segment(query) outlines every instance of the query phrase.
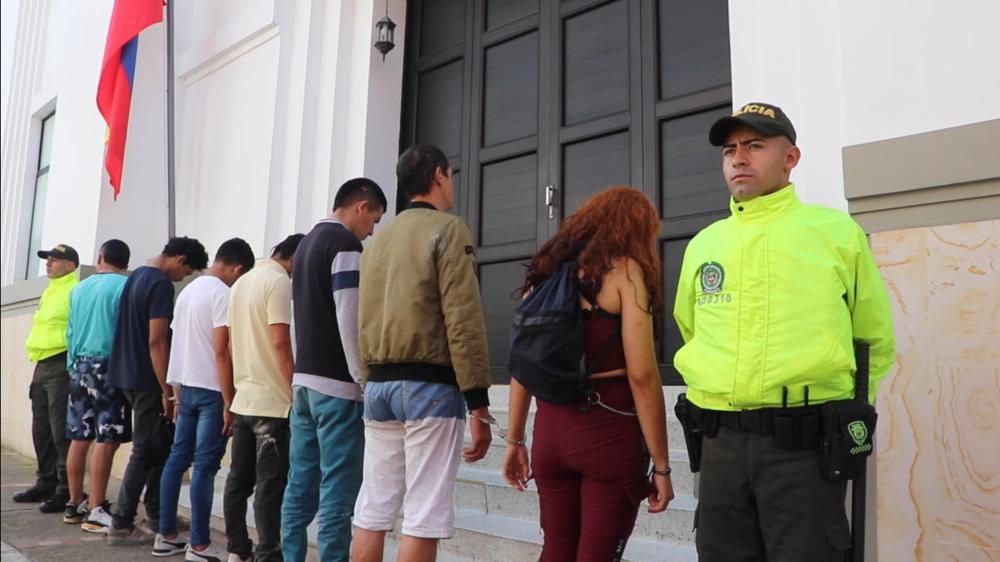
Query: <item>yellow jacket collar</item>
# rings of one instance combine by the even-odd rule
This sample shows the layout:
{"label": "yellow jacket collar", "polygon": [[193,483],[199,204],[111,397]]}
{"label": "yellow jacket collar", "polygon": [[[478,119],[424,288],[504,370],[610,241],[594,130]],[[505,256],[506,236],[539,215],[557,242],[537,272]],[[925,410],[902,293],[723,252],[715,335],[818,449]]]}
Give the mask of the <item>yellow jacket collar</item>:
{"label": "yellow jacket collar", "polygon": [[66,285],[70,285],[75,284],[78,280],[78,270],[75,270],[58,278],[52,279],[49,280],[49,287],[59,288]]}
{"label": "yellow jacket collar", "polygon": [[732,215],[742,223],[750,224],[771,221],[783,216],[801,206],[801,202],[797,196],[794,184],[790,183],[783,188],[773,193],[744,202],[738,202],[731,198],[730,205]]}

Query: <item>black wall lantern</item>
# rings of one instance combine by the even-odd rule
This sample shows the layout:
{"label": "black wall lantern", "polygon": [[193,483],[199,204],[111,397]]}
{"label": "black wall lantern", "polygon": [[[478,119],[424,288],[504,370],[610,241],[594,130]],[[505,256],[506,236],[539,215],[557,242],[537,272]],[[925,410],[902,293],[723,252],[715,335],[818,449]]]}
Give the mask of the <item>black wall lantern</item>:
{"label": "black wall lantern", "polygon": [[376,41],[374,45],[375,49],[379,51],[382,55],[384,63],[386,54],[393,49],[395,45],[394,40],[394,32],[396,25],[388,16],[388,0],[387,0],[385,16],[378,21],[375,25],[376,29]]}

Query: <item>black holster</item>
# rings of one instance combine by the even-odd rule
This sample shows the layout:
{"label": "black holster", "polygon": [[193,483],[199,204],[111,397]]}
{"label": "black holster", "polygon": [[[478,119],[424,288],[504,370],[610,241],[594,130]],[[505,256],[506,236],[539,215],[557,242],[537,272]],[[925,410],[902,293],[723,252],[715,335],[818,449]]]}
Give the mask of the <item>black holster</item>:
{"label": "black holster", "polygon": [[682,427],[689,460],[690,469],[693,474],[700,470],[703,437],[707,436],[710,438],[714,437],[718,430],[718,417],[703,415],[707,412],[696,407],[686,399],[686,394],[682,393],[678,397],[675,406],[675,414]]}
{"label": "black holster", "polygon": [[820,453],[820,466],[823,476],[829,480],[839,482],[854,479],[864,472],[867,457],[874,451],[873,438],[877,420],[877,413],[873,406],[853,400],[838,400],[821,404],[820,411],[822,429]]}

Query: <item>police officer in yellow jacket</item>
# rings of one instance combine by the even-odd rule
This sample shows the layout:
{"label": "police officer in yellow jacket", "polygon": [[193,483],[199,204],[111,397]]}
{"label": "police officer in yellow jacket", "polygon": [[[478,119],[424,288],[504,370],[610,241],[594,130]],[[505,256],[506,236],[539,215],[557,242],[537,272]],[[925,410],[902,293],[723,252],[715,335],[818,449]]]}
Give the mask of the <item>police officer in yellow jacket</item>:
{"label": "police officer in yellow jacket", "polygon": [[39,509],[46,513],[62,513],[69,498],[66,468],[66,460],[69,444],[66,434],[66,423],[69,387],[69,375],[67,371],[67,345],[66,332],[69,318],[70,292],[78,283],[77,269],[80,263],[76,250],[62,243],[48,251],[38,251],[37,256],[46,261],[46,273],[50,280],[42,295],[25,345],[29,360],[36,362],[29,393],[32,407],[32,437],[38,463],[37,479],[34,485],[13,495],[14,502],[40,502]]}
{"label": "police officer in yellow jacket", "polygon": [[[793,561],[841,561],[851,538],[845,511],[845,484],[821,476],[819,447],[821,430],[817,408],[820,404],[854,397],[854,339],[870,344],[870,401],[874,400],[876,385],[893,364],[894,342],[889,301],[862,229],[843,211],[801,203],[788,176],[801,158],[793,125],[778,106],[754,102],[715,122],[709,133],[710,143],[722,147],[723,173],[731,194],[731,216],[712,224],[691,240],[684,256],[674,314],[685,343],[673,360],[688,386],[687,399],[703,425],[696,543],[701,562],[744,560]],[[795,426],[794,436],[782,428]]]}

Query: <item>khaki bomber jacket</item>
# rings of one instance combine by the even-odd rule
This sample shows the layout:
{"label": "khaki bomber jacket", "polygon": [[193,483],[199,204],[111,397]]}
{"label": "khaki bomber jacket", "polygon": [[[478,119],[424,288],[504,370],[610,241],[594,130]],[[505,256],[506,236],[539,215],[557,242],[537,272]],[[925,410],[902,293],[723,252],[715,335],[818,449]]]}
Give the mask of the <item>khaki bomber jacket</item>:
{"label": "khaki bomber jacket", "polygon": [[489,368],[484,319],[471,237],[468,227],[459,217],[435,210],[428,203],[413,204],[373,237],[362,255],[359,303],[360,353],[363,366],[362,382],[382,382],[394,380],[428,381],[454,385],[462,392],[470,411],[488,405]]}

